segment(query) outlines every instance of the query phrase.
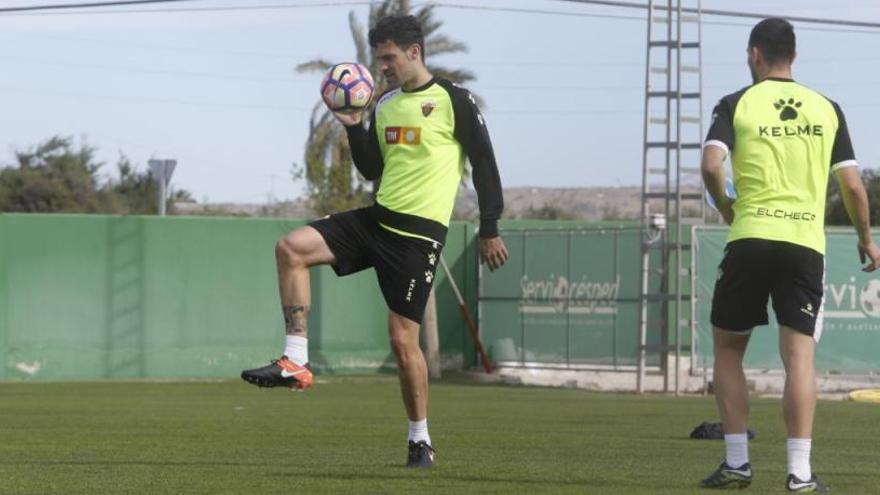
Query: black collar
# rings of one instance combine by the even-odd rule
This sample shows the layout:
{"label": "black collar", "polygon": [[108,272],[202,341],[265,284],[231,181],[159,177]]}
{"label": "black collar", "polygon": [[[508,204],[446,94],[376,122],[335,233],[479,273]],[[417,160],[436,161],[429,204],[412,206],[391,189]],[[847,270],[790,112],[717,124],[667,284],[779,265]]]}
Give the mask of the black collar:
{"label": "black collar", "polygon": [[406,90],[401,87],[401,91],[405,93],[414,93],[423,91],[427,89],[435,83],[435,77],[432,77],[428,82],[421,86],[413,89],[411,90]]}

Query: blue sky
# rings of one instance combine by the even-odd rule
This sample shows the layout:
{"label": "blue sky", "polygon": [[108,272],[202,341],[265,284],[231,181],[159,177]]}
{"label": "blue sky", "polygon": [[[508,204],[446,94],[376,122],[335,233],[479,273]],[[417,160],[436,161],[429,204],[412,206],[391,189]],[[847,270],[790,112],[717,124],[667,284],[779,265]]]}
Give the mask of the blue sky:
{"label": "blue sky", "polygon": [[[178,159],[173,186],[190,190],[199,201],[262,202],[300,197],[304,185],[291,179],[291,164],[301,162],[310,112],[318,97],[319,74],[295,74],[295,65],[316,57],[342,62],[354,56],[346,18],[351,9],[364,21],[366,5],[314,6],[327,0],[203,0],[163,9],[207,6],[306,5],[302,8],[196,12],[128,13],[77,15],[0,15],[0,164],[12,164],[13,152],[55,135],[69,135],[98,147],[109,175],[121,151],[143,169],[150,157]],[[435,58],[436,63],[473,70],[479,79],[469,87],[486,101],[485,114],[494,143],[504,185],[558,187],[640,185],[644,71],[645,20],[644,11],[580,5],[550,0],[480,0],[466,4],[621,17],[601,17],[470,10],[451,0],[436,8],[446,34],[469,45],[469,53]],[[875,116],[880,110],[880,30],[825,30],[797,24],[799,58],[795,65],[795,78],[838,101],[846,114],[857,155],[863,167],[880,167],[880,150],[870,145],[880,129]],[[744,47],[753,20],[707,17],[703,30],[704,121],[716,99],[749,83]],[[703,7],[860,20],[880,19],[880,3],[871,0],[703,1]],[[0,0],[1,7],[59,2]]]}

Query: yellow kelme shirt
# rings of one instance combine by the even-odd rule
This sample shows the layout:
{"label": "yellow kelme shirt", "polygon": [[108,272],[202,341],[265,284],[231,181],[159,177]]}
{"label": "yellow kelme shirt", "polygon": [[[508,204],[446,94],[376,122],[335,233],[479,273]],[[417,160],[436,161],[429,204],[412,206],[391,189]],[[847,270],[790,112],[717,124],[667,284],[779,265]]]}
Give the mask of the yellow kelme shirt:
{"label": "yellow kelme shirt", "polygon": [[824,254],[825,250],[824,223],[826,196],[829,172],[842,167],[857,165],[843,114],[839,106],[822,95],[789,79],[770,78],[723,98],[715,108],[712,123],[705,145],[722,147],[730,152],[737,198],[733,206],[735,217],[728,236],[728,242],[746,238],[756,238],[788,242],[807,247]]}
{"label": "yellow kelme shirt", "polygon": [[497,222],[503,208],[500,180],[488,132],[472,95],[466,90],[444,79],[436,78],[421,87],[407,92],[399,88],[387,92],[378,99],[372,118],[369,133],[361,125],[346,127],[355,165],[367,180],[382,177],[375,203],[370,211],[382,226],[399,234],[423,238],[443,243],[463,174],[465,159],[470,159],[480,210],[480,236],[487,237],[497,235]]}

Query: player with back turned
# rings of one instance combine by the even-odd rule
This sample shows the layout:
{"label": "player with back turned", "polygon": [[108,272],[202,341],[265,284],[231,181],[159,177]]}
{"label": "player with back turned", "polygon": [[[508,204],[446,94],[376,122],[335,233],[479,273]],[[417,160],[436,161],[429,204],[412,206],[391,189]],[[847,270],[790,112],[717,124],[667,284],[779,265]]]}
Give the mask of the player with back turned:
{"label": "player with back turned", "polygon": [[469,159],[480,210],[479,245],[480,258],[494,271],[505,263],[509,254],[496,229],[503,207],[501,183],[487,129],[471,93],[447,80],[432,76],[424,62],[424,39],[419,21],[414,16],[391,16],[381,19],[369,34],[369,42],[390,89],[379,97],[368,130],[363,127],[361,113],[334,113],[345,126],[354,162],[365,179],[381,180],[375,203],[370,207],[334,214],[283,236],[275,247],[283,314],[286,322],[287,344],[281,358],[264,367],[243,371],[242,379],[259,386],[286,386],[302,390],[310,386],[313,378],[308,367],[307,320],[310,306],[309,267],[329,264],[340,277],[373,267],[389,310],[388,327],[392,350],[396,358],[403,400],[409,421],[408,467],[430,467],[434,461],[434,451],[427,427],[428,388],[427,367],[419,345],[419,329],[464,169],[465,159]]}
{"label": "player with back turned", "polygon": [[[816,403],[814,351],[822,332],[822,316],[825,242],[824,225],[827,179],[832,173],[838,181],[844,203],[858,235],[857,248],[866,272],[880,268],[880,250],[871,237],[867,196],[859,173],[843,112],[835,102],[793,80],[790,68],[795,57],[795,35],[792,25],[781,18],[764,19],[753,28],[748,43],[748,63],[755,84],[724,97],[715,108],[711,127],[705,144],[702,165],[704,181],[730,230],[712,301],[715,394],[722,421],[726,448],[725,462],[699,485],[705,488],[745,488],[753,480],[747,445],[748,392],[742,361],[753,327],[768,324],[767,303],[771,300],[779,327],[779,349],[785,370],[783,410],[787,431],[788,475],[785,489],[796,492],[824,492],[828,489],[813,473],[810,463],[813,420]],[[737,199],[726,197],[723,162],[730,154]]]}

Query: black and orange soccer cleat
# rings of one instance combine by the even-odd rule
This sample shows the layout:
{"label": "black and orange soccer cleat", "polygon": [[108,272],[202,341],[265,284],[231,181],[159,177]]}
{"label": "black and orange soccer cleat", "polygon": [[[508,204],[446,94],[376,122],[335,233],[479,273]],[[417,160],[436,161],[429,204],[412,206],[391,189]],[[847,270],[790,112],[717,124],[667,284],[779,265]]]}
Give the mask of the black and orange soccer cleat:
{"label": "black and orange soccer cleat", "polygon": [[296,391],[303,391],[309,388],[312,384],[313,376],[307,364],[302,366],[296,364],[289,360],[286,356],[282,356],[280,359],[274,360],[269,364],[265,366],[248,370],[244,370],[241,374],[242,379],[251,384],[261,387],[275,387],[284,386]]}

